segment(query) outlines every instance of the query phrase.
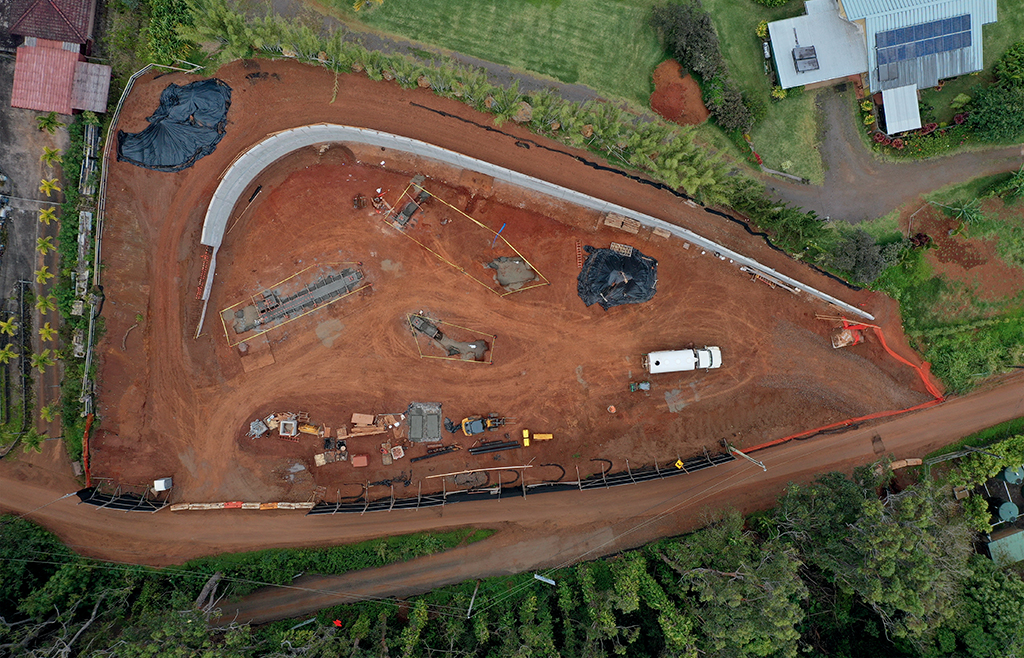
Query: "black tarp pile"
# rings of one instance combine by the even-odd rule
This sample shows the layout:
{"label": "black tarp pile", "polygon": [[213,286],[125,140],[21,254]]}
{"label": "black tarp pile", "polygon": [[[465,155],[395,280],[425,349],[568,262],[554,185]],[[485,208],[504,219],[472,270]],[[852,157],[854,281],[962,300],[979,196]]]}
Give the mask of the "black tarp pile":
{"label": "black tarp pile", "polygon": [[117,159],[142,167],[159,171],[176,172],[190,167],[201,158],[212,153],[225,133],[226,117],[230,105],[231,89],[219,79],[208,79],[183,86],[171,84],[161,93],[159,109],[146,120],[151,124],[140,133],[118,132]]}
{"label": "black tarp pile", "polygon": [[578,294],[587,307],[597,302],[606,310],[614,306],[639,303],[650,300],[656,292],[657,278],[657,261],[633,248],[632,255],[626,256],[609,249],[600,249],[585,245],[584,250],[589,254],[578,277]]}

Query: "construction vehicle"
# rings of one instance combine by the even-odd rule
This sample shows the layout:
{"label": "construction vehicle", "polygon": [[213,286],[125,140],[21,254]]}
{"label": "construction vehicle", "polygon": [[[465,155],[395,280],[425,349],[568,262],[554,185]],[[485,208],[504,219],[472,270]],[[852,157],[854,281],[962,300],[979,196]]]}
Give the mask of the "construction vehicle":
{"label": "construction vehicle", "polygon": [[471,436],[489,431],[496,431],[505,424],[508,419],[501,417],[493,413],[485,417],[481,416],[473,416],[462,419],[461,426],[463,433],[467,436]]}
{"label": "construction vehicle", "polygon": [[831,342],[834,349],[860,344],[864,341],[863,334],[856,324],[847,326],[839,327],[834,329],[831,335]]}

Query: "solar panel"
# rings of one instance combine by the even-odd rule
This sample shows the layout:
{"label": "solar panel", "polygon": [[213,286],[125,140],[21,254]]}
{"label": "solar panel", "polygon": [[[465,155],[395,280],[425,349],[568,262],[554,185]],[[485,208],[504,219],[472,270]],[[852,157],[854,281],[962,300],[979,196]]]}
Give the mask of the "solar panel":
{"label": "solar panel", "polygon": [[951,18],[934,21],[913,26],[876,33],[876,57],[878,65],[881,66],[933,54],[970,47],[972,43],[971,18],[968,14]]}

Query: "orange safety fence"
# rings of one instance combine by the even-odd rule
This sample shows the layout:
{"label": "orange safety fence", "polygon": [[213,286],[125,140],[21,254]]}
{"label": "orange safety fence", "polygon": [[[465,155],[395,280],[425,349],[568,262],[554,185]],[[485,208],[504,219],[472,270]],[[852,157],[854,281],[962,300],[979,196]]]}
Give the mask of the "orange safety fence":
{"label": "orange safety fence", "polygon": [[86,478],[85,487],[87,488],[91,487],[91,474],[89,462],[89,437],[91,426],[93,421],[94,415],[90,413],[87,415],[83,437],[83,468]]}
{"label": "orange safety fence", "polygon": [[873,330],[886,352],[896,360],[916,370],[928,392],[935,399],[904,409],[884,411],[841,421],[828,425],[801,432],[785,437],[750,447],[744,448],[744,452],[750,453],[785,443],[795,439],[808,438],[818,433],[846,426],[850,426],[863,421],[892,416],[915,411],[937,405],[945,401],[944,397],[929,377],[930,369],[930,363],[924,362],[922,366],[915,365],[895,352],[887,345],[881,328],[876,325],[852,322],[842,317],[843,327],[856,330],[869,328]]}

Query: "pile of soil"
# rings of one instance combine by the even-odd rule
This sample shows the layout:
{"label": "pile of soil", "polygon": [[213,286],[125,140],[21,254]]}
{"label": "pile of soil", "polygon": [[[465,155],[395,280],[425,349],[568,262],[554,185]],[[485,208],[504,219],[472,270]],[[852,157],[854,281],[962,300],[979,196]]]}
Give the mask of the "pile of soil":
{"label": "pile of soil", "polygon": [[667,120],[683,125],[697,125],[703,123],[711,115],[702,100],[701,90],[697,82],[688,74],[684,75],[680,64],[674,60],[667,60],[656,68],[653,77],[655,89],[649,100],[653,110]]}

